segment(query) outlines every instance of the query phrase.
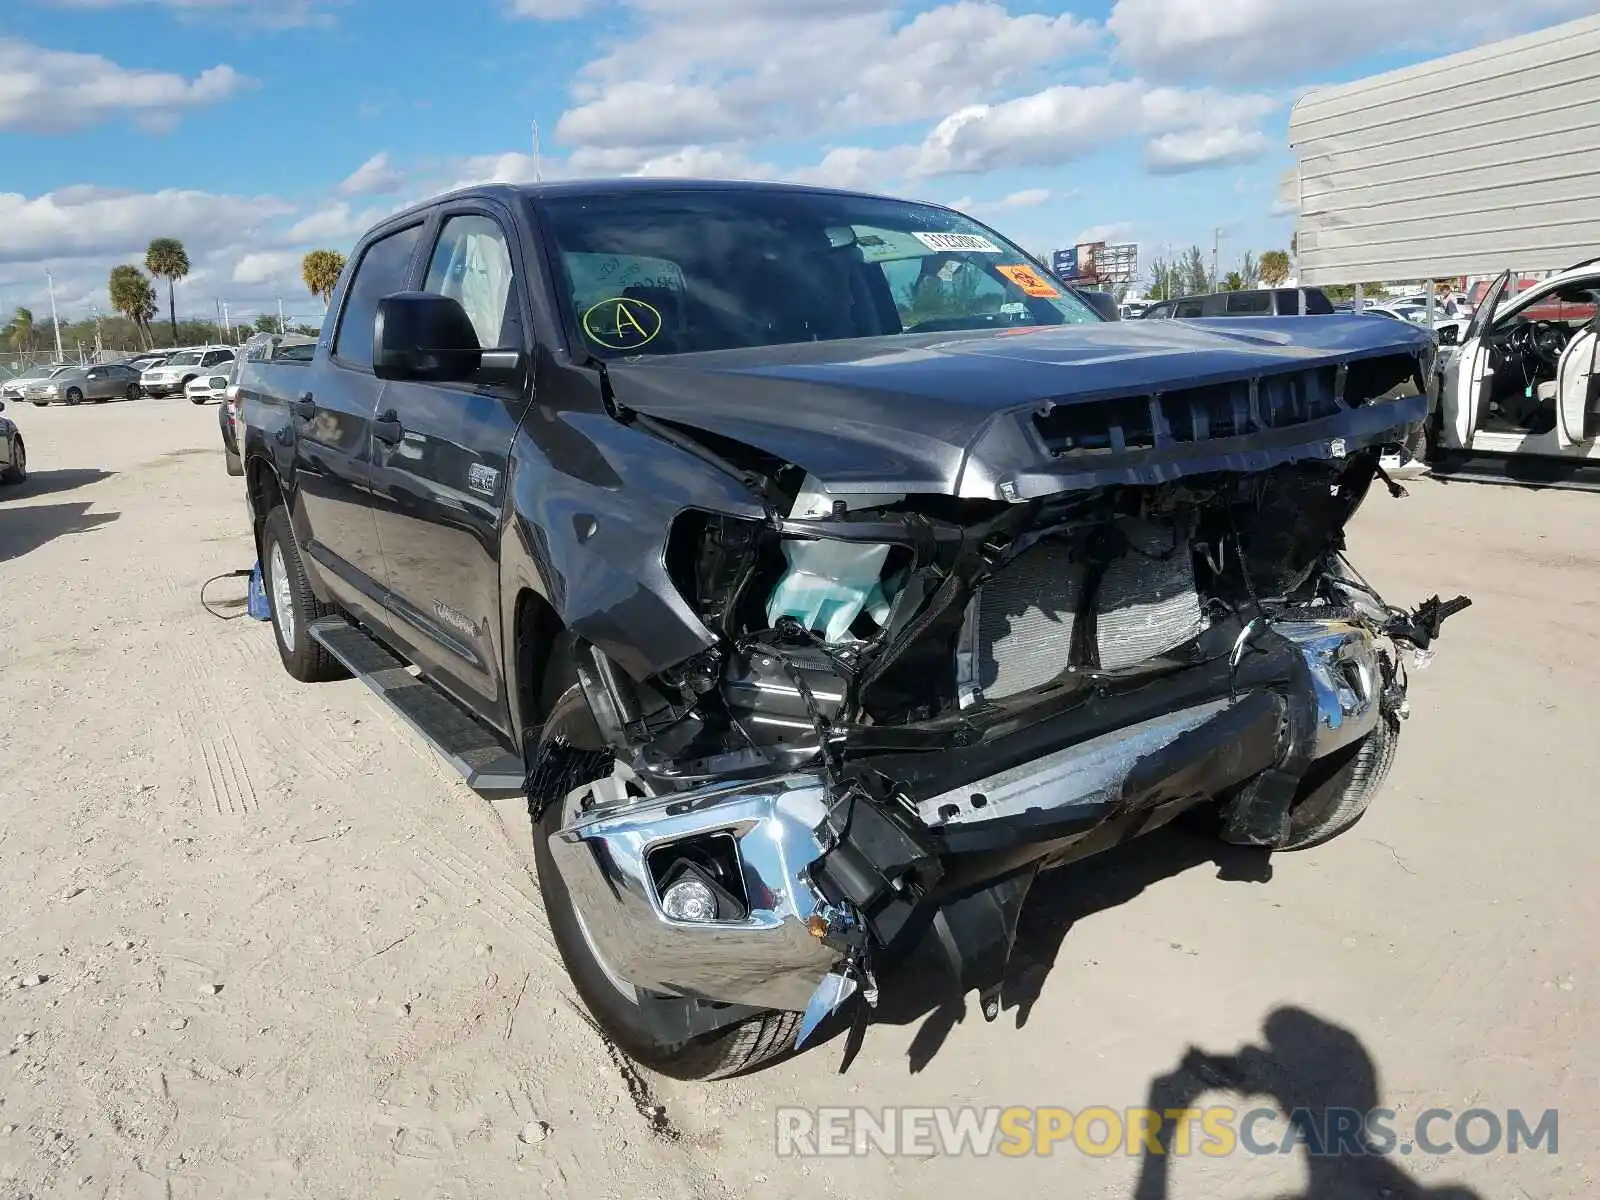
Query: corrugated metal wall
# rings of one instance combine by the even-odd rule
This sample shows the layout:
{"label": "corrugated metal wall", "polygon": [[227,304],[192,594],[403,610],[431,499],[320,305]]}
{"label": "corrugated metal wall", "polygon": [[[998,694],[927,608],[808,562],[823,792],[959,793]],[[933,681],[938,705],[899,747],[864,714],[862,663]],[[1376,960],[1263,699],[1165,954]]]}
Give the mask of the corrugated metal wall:
{"label": "corrugated metal wall", "polygon": [[[1297,249],[1301,284],[1327,284],[1558,269],[1600,255],[1600,22],[1599,15],[1358,82],[1308,94],[1295,105],[1289,133],[1298,158]],[[1419,22],[1448,21],[1449,6],[1417,9]]]}

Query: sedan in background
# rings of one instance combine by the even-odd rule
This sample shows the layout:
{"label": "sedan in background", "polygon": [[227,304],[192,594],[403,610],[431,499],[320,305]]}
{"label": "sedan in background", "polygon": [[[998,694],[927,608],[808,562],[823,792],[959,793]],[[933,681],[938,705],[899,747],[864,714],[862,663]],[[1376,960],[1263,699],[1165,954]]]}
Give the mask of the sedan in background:
{"label": "sedan in background", "polygon": [[73,407],[86,399],[102,402],[113,399],[135,400],[140,397],[140,373],[132,368],[121,364],[92,364],[67,368],[48,379],[30,383],[25,392],[25,399],[41,408],[58,399]]}
{"label": "sedan in background", "polygon": [[74,369],[77,364],[56,363],[50,365],[26,369],[20,374],[0,384],[0,400],[19,400],[23,398],[28,387],[35,383],[48,380],[58,374]]}

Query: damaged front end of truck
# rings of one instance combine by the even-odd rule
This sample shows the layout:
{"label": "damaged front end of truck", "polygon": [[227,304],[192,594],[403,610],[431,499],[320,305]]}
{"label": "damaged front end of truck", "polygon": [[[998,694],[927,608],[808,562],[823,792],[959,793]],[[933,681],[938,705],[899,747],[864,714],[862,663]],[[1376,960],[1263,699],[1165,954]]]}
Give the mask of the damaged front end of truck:
{"label": "damaged front end of truck", "polygon": [[[579,665],[586,696],[618,763],[549,844],[595,956],[634,989],[728,1006],[712,1022],[755,1009],[806,1011],[800,1039],[854,994],[874,1004],[885,964],[931,952],[960,994],[975,988],[992,1019],[1021,906],[1036,874],[1155,828],[1193,806],[1215,804],[1226,840],[1275,850],[1313,844],[1353,823],[1384,779],[1406,707],[1406,663],[1428,656],[1442,620],[1469,602],[1431,600],[1410,611],[1390,606],[1344,558],[1344,529],[1373,486],[1404,494],[1379,469],[1381,448],[1404,442],[1426,416],[1431,347],[1416,339],[1376,346],[1297,349],[1279,337],[1271,356],[1169,380],[1135,377],[998,411],[975,424],[947,478],[838,479],[758,434],[693,420],[665,401],[682,368],[613,368],[604,376],[615,413],[746,482],[766,516],[686,509],[674,521],[662,552],[674,587],[709,633],[709,649],[646,681],[627,677],[596,649]],[[906,438],[921,436],[916,404],[905,405]]]}

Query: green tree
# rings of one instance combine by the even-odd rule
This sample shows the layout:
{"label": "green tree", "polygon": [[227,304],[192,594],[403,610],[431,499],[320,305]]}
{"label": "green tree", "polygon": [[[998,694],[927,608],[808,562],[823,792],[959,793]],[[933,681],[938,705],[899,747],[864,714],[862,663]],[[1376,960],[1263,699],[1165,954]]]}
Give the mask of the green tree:
{"label": "green tree", "polygon": [[1206,293],[1211,290],[1210,272],[1203,252],[1198,245],[1190,247],[1178,264],[1178,272],[1183,290],[1181,294],[1190,295]]}
{"label": "green tree", "polygon": [[1289,278],[1291,268],[1289,254],[1282,250],[1269,250],[1260,256],[1258,270],[1259,281],[1267,287],[1278,287]]}
{"label": "green tree", "polygon": [[149,279],[135,265],[125,264],[114,267],[110,273],[108,284],[111,307],[131,321],[139,332],[141,343],[147,346],[153,342],[149,332],[150,322],[155,318],[158,308],[155,291]]}
{"label": "green tree", "polygon": [[261,313],[254,318],[253,327],[257,333],[278,333],[278,319],[276,315],[265,313]]}
{"label": "green tree", "polygon": [[334,250],[314,250],[305,255],[302,266],[302,277],[309,291],[321,299],[326,307],[330,301],[332,293],[345,266],[345,256]]}
{"label": "green tree", "polygon": [[290,326],[289,331],[303,336],[315,338],[320,336],[320,330],[318,327],[303,323]]}
{"label": "green tree", "polygon": [[1241,260],[1238,272],[1246,289],[1254,287],[1260,279],[1260,266],[1253,253],[1246,250]]}
{"label": "green tree", "polygon": [[145,261],[146,268],[152,277],[166,280],[169,294],[169,316],[175,345],[177,341],[178,324],[175,313],[174,283],[186,277],[192,266],[182,243],[176,239],[162,237],[153,239],[148,245]]}
{"label": "green tree", "polygon": [[15,310],[11,319],[0,333],[12,346],[15,350],[22,351],[31,348],[35,330],[35,318],[30,309],[19,306]]}
{"label": "green tree", "polygon": [[1230,271],[1222,282],[1219,291],[1236,292],[1244,290],[1246,286],[1245,280],[1239,271]]}
{"label": "green tree", "polygon": [[1172,280],[1174,272],[1173,264],[1161,257],[1152,257],[1150,264],[1151,285],[1146,294],[1146,298],[1152,301],[1158,301],[1172,298]]}

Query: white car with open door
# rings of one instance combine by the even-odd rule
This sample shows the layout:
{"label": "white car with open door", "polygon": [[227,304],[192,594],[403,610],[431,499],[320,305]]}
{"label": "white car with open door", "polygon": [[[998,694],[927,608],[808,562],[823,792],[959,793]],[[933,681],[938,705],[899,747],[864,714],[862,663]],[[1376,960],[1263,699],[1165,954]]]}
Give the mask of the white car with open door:
{"label": "white car with open door", "polygon": [[1437,410],[1430,421],[1430,448],[1440,460],[1460,459],[1466,467],[1462,473],[1518,476],[1503,455],[1532,456],[1570,467],[1592,462],[1600,470],[1600,378],[1596,371],[1600,337],[1600,262],[1598,258],[1559,273],[1509,297],[1510,272],[1501,275],[1487,291],[1444,369]]}

